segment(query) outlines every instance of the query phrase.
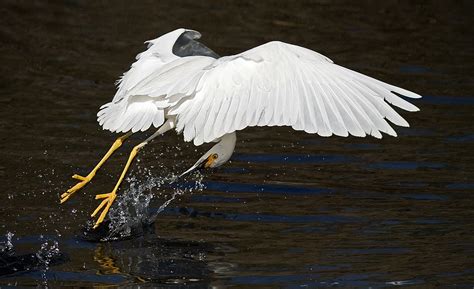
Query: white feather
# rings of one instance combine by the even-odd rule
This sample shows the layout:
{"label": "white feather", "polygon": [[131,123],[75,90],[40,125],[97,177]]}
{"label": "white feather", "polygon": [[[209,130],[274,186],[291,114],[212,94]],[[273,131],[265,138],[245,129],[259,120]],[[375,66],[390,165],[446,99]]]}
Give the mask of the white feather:
{"label": "white feather", "polygon": [[280,42],[270,42],[239,54],[218,59],[202,56],[178,57],[172,53],[172,45],[185,29],[179,29],[149,42],[148,49],[137,56],[137,60],[118,82],[118,90],[112,102],[103,105],[97,115],[99,123],[105,129],[118,132],[146,130],[152,126],[157,127],[163,124],[167,117],[176,116],[176,130],[183,133],[186,141],[194,140],[195,145],[216,140],[224,135],[249,126],[290,126],[295,129],[326,136],[334,135],[345,136],[352,135],[362,137],[368,134],[381,139],[381,131],[396,137],[396,133],[386,120],[398,126],[408,126],[407,121],[396,112],[390,104],[409,111],[418,111],[417,107],[400,97],[417,98],[422,97],[417,94],[383,82],[335,64],[329,58],[308,49]]}

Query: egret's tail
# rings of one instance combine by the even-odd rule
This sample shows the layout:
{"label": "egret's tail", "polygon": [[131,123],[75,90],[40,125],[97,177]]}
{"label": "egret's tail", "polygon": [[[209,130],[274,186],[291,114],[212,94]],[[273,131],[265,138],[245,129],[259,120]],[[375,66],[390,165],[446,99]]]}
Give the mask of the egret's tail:
{"label": "egret's tail", "polygon": [[131,130],[134,133],[138,131],[144,131],[148,129],[153,125],[157,128],[161,126],[164,122],[164,111],[155,104],[153,100],[147,99],[140,99],[136,97],[134,102],[127,101],[123,101],[116,103],[111,102],[103,105],[97,115],[97,120],[102,127],[113,132],[127,132]]}

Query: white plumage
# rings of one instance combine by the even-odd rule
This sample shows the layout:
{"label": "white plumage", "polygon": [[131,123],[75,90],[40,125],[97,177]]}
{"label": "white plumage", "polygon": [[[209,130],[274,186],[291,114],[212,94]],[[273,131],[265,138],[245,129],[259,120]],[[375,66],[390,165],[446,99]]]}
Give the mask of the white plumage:
{"label": "white plumage", "polygon": [[[173,54],[173,46],[180,35],[191,30],[179,29],[149,42],[149,49],[137,56],[137,60],[119,82],[118,90],[112,102],[102,106],[98,114],[98,121],[104,128],[115,132],[144,131],[152,126],[159,127],[169,118],[176,119],[176,130],[183,133],[185,141],[193,140],[195,145],[213,141],[225,135],[250,126],[290,126],[294,129],[325,136],[337,135],[344,136],[352,135],[362,137],[370,135],[381,139],[382,133],[397,136],[388,121],[399,126],[409,125],[389,104],[393,105],[408,111],[418,111],[417,107],[400,97],[419,98],[417,94],[372,78],[335,64],[327,57],[305,48],[277,41],[270,42],[236,55],[219,58],[198,55],[182,57]],[[192,31],[197,39],[201,35]]]}
{"label": "white plumage", "polygon": [[65,202],[73,194],[88,183],[106,160],[112,155],[133,132],[148,130],[152,126],[159,129],[133,149],[112,193],[96,195],[96,199],[102,200],[92,216],[102,211],[93,228],[102,223],[116,196],[116,192],[138,151],[156,137],[174,128],[183,133],[184,139],[198,145],[209,142],[218,142],[181,176],[200,168],[219,167],[230,159],[236,143],[236,132],[250,126],[290,126],[294,129],[325,136],[337,135],[344,136],[352,135],[362,137],[370,135],[381,139],[382,133],[397,136],[388,121],[399,126],[409,125],[389,104],[408,111],[418,111],[417,107],[400,97],[419,98],[417,94],[383,82],[334,64],[329,58],[308,49],[276,41],[265,44],[236,55],[219,58],[213,51],[196,41],[201,36],[197,31],[178,29],[149,42],[148,49],[137,56],[137,60],[118,82],[118,89],[112,101],[102,106],[97,115],[98,121],[103,128],[115,132],[127,132],[118,138],[94,169],[86,176],[73,175],[80,182],[61,195],[61,202]]}

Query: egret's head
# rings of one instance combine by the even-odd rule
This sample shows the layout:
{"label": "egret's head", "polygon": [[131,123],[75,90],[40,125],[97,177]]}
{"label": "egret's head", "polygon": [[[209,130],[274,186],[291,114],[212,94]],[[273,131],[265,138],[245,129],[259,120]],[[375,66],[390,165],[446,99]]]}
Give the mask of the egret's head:
{"label": "egret's head", "polygon": [[230,147],[222,143],[219,143],[214,146],[198,160],[198,161],[203,168],[215,168],[220,166],[226,163],[230,158],[233,152],[234,148],[234,146]]}
{"label": "egret's head", "polygon": [[220,57],[213,51],[197,40],[201,38],[201,34],[197,31],[191,30],[188,29],[181,33],[181,34],[176,40],[172,48],[172,53],[177,56],[181,57],[194,56],[208,56],[214,58]]}
{"label": "egret's head", "polygon": [[232,155],[235,147],[235,134],[230,134],[225,136],[215,145],[207,152],[202,156],[199,159],[194,165],[182,174],[180,176],[187,174],[195,170],[202,169],[214,168],[218,167],[222,165],[228,161]]}
{"label": "egret's head", "polygon": [[197,31],[188,29],[180,28],[163,35],[157,38],[144,42],[148,44],[147,50],[137,55],[137,60],[151,58],[155,59],[157,57],[165,64],[183,57],[194,56],[207,56],[215,58],[219,58],[217,54],[203,44],[197,41],[202,35]]}

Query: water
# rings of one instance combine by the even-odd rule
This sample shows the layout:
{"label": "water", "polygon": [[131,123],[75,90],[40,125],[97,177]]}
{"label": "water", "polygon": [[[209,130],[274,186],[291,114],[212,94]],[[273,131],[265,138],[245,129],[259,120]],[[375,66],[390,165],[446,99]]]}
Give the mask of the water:
{"label": "water", "polygon": [[[18,273],[0,276],[0,288],[29,287],[75,287],[244,288],[468,288],[474,287],[474,209],[473,123],[474,119],[472,2],[417,4],[395,2],[355,4],[351,1],[301,1],[297,3],[276,1],[249,1],[235,2],[185,1],[178,6],[175,1],[142,1],[133,5],[126,1],[20,2],[6,0],[0,4],[1,73],[0,120],[0,211],[1,273],[29,259],[28,268],[17,266]],[[143,48],[142,42],[179,27],[193,28],[203,33],[203,41],[220,55],[233,54],[275,38],[311,48],[331,57],[335,62],[424,95],[414,103],[422,110],[417,113],[403,113],[412,128],[397,128],[400,137],[383,139],[323,138],[283,128],[250,128],[238,134],[236,153],[229,164],[210,173],[190,176],[175,186],[165,182],[191,165],[208,147],[195,148],[170,132],[144,149],[120,191],[120,206],[112,212],[114,233],[121,241],[97,243],[98,237],[82,231],[97,203],[93,195],[110,192],[132,146],[146,137],[146,133],[132,137],[110,160],[91,183],[62,206],[58,205],[59,195],[72,184],[71,174],[86,174],[113,142],[113,135],[100,130],[94,118],[99,106],[109,100],[114,92],[113,83]],[[165,201],[175,198],[149,226]]]}

